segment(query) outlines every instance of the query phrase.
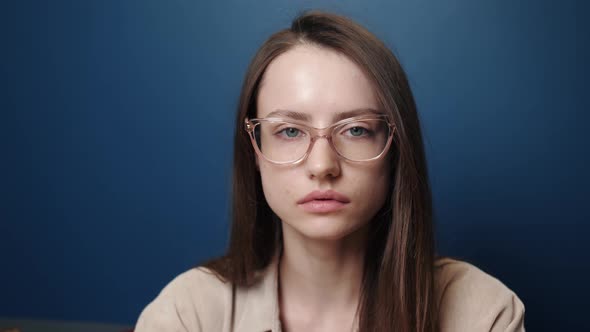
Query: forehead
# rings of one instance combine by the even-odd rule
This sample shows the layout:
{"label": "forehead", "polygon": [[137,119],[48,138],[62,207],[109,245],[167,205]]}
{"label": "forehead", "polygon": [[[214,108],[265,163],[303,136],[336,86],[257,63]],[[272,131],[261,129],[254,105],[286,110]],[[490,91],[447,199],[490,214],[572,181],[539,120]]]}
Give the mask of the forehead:
{"label": "forehead", "polygon": [[339,113],[362,109],[379,109],[373,87],[359,66],[342,54],[326,48],[308,45],[300,45],[280,55],[269,64],[264,75],[257,100],[257,117],[264,118],[270,113],[279,110],[287,110],[305,114],[317,124],[326,124],[332,122]]}

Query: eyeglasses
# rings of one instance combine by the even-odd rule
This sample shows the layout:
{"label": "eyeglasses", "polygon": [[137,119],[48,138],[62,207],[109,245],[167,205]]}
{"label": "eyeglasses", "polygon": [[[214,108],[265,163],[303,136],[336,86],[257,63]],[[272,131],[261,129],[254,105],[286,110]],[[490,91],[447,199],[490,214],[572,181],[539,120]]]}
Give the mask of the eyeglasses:
{"label": "eyeglasses", "polygon": [[272,163],[277,164],[294,164],[303,161],[310,153],[315,142],[320,138],[326,138],[339,157],[352,162],[363,162],[376,160],[383,156],[390,146],[395,128],[389,121],[386,115],[367,115],[345,119],[337,122],[326,128],[315,128],[300,122],[276,118],[245,119],[245,129],[248,133],[256,153]]}

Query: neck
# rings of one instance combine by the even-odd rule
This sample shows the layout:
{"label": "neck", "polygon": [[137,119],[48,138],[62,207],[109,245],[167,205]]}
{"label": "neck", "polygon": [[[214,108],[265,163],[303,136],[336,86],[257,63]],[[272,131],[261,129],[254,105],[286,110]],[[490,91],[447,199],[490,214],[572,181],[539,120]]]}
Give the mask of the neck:
{"label": "neck", "polygon": [[292,308],[307,308],[307,311],[320,315],[330,312],[350,312],[353,316],[356,312],[360,296],[363,276],[366,233],[364,229],[358,230],[345,238],[336,241],[308,239],[304,237],[287,225],[283,223],[283,253],[280,263],[280,295],[282,307],[288,306]]}

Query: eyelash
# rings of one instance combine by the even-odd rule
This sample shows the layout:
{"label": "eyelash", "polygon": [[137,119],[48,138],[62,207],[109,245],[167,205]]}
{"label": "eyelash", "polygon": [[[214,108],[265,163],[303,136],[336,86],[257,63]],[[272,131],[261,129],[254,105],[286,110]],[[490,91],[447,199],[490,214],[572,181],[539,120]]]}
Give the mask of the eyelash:
{"label": "eyelash", "polygon": [[287,136],[286,131],[290,129],[293,129],[297,131],[298,133],[299,134],[304,132],[301,129],[293,127],[287,127],[279,130],[274,134],[277,135],[278,135],[283,137],[287,139],[294,139],[298,137],[300,137],[300,135],[294,136],[296,137],[291,137]]}
{"label": "eyelash", "polygon": [[345,133],[350,133],[351,130],[356,128],[358,129],[362,129],[363,131],[363,132],[360,136],[350,135],[352,137],[364,137],[371,136],[372,132],[371,130],[362,126],[352,126],[354,127],[349,127],[344,130]]}

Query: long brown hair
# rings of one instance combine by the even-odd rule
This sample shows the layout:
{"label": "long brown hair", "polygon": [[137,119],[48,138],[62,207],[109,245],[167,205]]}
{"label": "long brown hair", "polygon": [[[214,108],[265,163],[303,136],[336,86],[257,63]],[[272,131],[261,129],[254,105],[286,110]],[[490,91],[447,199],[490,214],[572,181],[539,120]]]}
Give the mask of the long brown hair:
{"label": "long brown hair", "polygon": [[256,156],[243,126],[245,117],[256,118],[256,102],[260,83],[267,66],[279,55],[298,45],[307,44],[324,47],[346,55],[362,69],[372,83],[381,107],[392,119],[396,128],[393,145],[390,151],[392,182],[385,205],[371,222],[359,312],[360,331],[437,331],[437,310],[434,295],[434,245],[431,195],[419,120],[414,99],[405,74],[399,62],[390,50],[369,31],[347,18],[333,14],[313,11],[297,16],[290,28],[275,33],[261,47],[251,62],[243,82],[236,121],[234,148],[232,220],[231,237],[227,255],[204,264],[222,277],[238,286],[252,284],[254,273],[268,265],[282,243],[281,226],[265,199],[255,160]]}

